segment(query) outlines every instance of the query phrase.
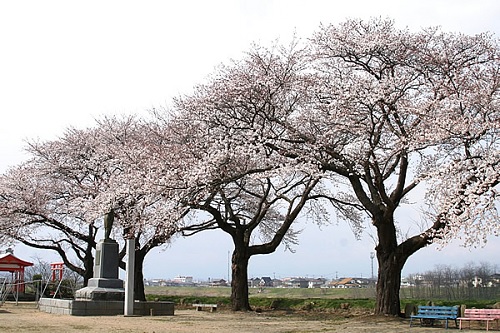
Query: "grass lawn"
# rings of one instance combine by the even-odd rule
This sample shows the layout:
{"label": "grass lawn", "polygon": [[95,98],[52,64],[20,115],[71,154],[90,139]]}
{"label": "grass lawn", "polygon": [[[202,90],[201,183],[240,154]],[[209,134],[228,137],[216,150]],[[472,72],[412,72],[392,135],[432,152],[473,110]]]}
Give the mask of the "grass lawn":
{"label": "grass lawn", "polygon": [[[326,289],[314,288],[249,288],[249,298],[251,306],[255,308],[266,308],[312,310],[319,310],[338,309],[344,303],[349,303],[350,308],[375,309],[375,288],[367,288],[338,289],[330,288]],[[146,293],[148,300],[166,300],[175,302],[179,306],[200,302],[205,303],[216,303],[223,307],[230,306],[231,287],[146,287]],[[430,301],[437,305],[466,305],[467,307],[488,308],[493,306],[496,300],[445,300],[435,299],[429,300],[401,298],[401,310],[405,309],[405,304],[424,305]]]}
{"label": "grass lawn", "polygon": [[[374,289],[334,289],[290,288],[249,288],[249,295],[251,307],[262,308],[289,309],[326,309],[339,308],[341,303],[349,303],[351,307],[368,308],[374,308]],[[149,300],[167,300],[172,301],[181,306],[199,302],[204,303],[216,303],[220,305],[229,307],[230,301],[231,287],[146,287],[146,295]]]}
{"label": "grass lawn", "polygon": [[[336,299],[371,298],[375,298],[375,289],[367,288],[340,289],[326,288],[265,288],[261,289],[257,288],[249,288],[249,297],[268,298],[313,298]],[[146,294],[180,296],[195,296],[226,297],[230,297],[231,291],[231,287],[153,287],[149,286],[145,288]]]}

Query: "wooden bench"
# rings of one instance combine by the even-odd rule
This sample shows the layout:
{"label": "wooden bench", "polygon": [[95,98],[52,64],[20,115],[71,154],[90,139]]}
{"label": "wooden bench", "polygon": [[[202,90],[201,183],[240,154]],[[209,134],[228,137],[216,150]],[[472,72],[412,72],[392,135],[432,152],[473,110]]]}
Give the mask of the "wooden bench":
{"label": "wooden bench", "polygon": [[435,320],[445,320],[445,324],[446,330],[448,327],[448,320],[454,320],[457,328],[458,328],[457,321],[459,314],[459,306],[418,306],[418,310],[416,315],[411,315],[410,324],[410,328],[412,325],[413,319],[420,319],[420,324],[422,327],[424,323],[428,323],[433,326]]}
{"label": "wooden bench", "polygon": [[202,311],[203,308],[210,308],[210,312],[215,312],[217,309],[217,304],[193,304],[193,307],[196,307],[196,311]]}
{"label": "wooden bench", "polygon": [[489,329],[489,321],[496,321],[497,325],[497,330],[499,329],[500,309],[465,309],[463,317],[458,317],[459,323],[459,328],[462,329],[462,321],[469,321],[469,330],[470,328],[470,321],[486,321],[486,331],[490,330]]}

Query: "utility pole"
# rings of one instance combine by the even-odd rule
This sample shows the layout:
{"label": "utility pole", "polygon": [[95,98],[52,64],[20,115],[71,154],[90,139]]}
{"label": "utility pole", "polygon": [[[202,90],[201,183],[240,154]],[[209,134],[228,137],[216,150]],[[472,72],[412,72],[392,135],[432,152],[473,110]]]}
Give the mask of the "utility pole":
{"label": "utility pole", "polygon": [[374,252],[370,252],[371,266],[371,278],[374,279],[374,269],[373,260],[375,256],[375,253]]}
{"label": "utility pole", "polygon": [[228,251],[228,273],[227,271],[228,284],[230,283],[231,273],[231,260],[230,251]]}

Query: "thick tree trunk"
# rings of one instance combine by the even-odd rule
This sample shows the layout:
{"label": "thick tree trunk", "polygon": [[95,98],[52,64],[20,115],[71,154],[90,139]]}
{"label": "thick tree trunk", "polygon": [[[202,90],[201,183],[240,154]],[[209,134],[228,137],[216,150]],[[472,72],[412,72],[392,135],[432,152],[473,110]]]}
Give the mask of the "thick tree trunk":
{"label": "thick tree trunk", "polygon": [[235,248],[232,257],[232,270],[231,293],[232,311],[250,311],[251,309],[249,304],[248,289],[248,269],[249,257],[247,253],[247,249],[245,247],[241,248]]}
{"label": "thick tree trunk", "polygon": [[378,277],[376,289],[376,303],[375,314],[400,315],[400,301],[399,294],[400,288],[402,267],[399,260],[396,257],[395,253],[391,255],[380,256],[378,261],[379,265],[378,273]]}
{"label": "thick tree trunk", "polygon": [[83,273],[83,287],[87,287],[89,279],[93,278],[94,270],[94,259],[92,253],[92,251],[93,247],[89,245],[88,246],[86,250],[85,256],[83,259],[84,272]]}
{"label": "thick tree trunk", "polygon": [[408,258],[417,251],[428,245],[428,239],[423,235],[417,235],[407,239],[402,243],[398,245],[396,239],[396,231],[393,218],[391,216],[380,223],[376,224],[379,238],[379,242],[376,248],[379,267],[376,291],[376,304],[375,313],[387,315],[401,315],[399,291],[401,283],[401,272]]}
{"label": "thick tree trunk", "polygon": [[91,259],[89,263],[87,263],[87,259],[84,263],[85,271],[84,269],[83,282],[83,287],[86,287],[88,284],[89,279],[93,278],[94,271],[93,270],[93,259]]}
{"label": "thick tree trunk", "polygon": [[401,279],[401,272],[404,264],[408,256],[404,251],[404,247],[398,246],[395,226],[392,212],[386,212],[384,216],[379,216],[379,219],[373,224],[377,227],[378,243],[376,249],[379,268],[378,271],[378,278],[376,290],[376,304],[375,313],[387,315],[400,315],[400,300],[399,295]]}
{"label": "thick tree trunk", "polygon": [[145,253],[144,255],[141,251],[136,251],[135,255],[134,284],[134,298],[135,300],[144,301],[146,300],[144,287],[143,270],[143,265],[145,257]]}

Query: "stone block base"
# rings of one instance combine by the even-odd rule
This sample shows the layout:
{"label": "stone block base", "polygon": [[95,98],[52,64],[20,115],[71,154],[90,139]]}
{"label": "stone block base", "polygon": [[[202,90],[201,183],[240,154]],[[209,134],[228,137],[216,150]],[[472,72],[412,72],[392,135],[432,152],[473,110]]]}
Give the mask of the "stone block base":
{"label": "stone block base", "polygon": [[[81,316],[124,315],[124,302],[118,301],[101,301],[79,300],[70,300],[46,298],[41,298],[39,301],[39,310],[45,312],[57,314],[61,314]],[[134,301],[134,315],[147,316],[167,316],[174,315],[174,302],[144,302]]]}

